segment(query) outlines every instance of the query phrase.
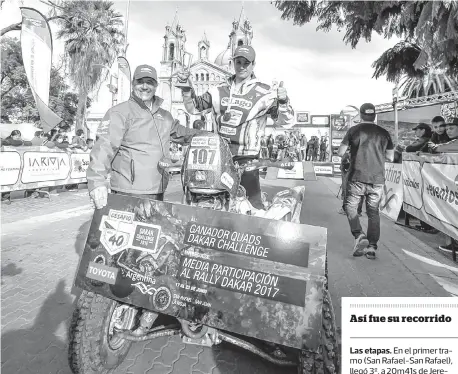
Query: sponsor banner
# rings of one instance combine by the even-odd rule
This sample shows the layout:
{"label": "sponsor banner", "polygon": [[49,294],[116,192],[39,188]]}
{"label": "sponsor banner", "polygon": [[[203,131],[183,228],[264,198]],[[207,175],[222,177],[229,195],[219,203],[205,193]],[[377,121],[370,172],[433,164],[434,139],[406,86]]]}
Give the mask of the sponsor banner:
{"label": "sponsor banner", "polygon": [[334,172],[334,168],[332,163],[323,163],[321,164],[317,163],[312,164],[314,165],[315,174],[319,176],[333,176]]}
{"label": "sponsor banner", "polygon": [[21,37],[21,47],[23,64],[31,91],[35,100],[44,132],[47,132],[53,128],[63,120],[48,107],[49,101],[50,80],[52,56],[52,38],[50,28],[44,16],[36,10],[31,8],[21,7],[22,18]]}
{"label": "sponsor banner", "polygon": [[118,71],[118,86],[117,99],[118,103],[120,103],[128,100],[131,94],[131,72],[129,64],[126,58],[122,56],[117,57]]}
{"label": "sponsor banner", "polygon": [[310,112],[306,111],[300,111],[296,112],[296,123],[301,124],[309,124],[310,122]]}
{"label": "sponsor banner", "polygon": [[403,202],[417,209],[421,209],[423,204],[422,199],[422,190],[421,169],[422,165],[420,160],[403,160],[402,167],[403,191]]}
{"label": "sponsor banner", "polygon": [[47,181],[62,180],[67,179],[70,171],[70,161],[69,154],[62,152],[49,153],[47,152],[24,152],[23,157],[23,169],[21,179],[22,183],[40,182]]}
{"label": "sponsor banner", "polygon": [[333,164],[339,164],[340,166],[341,161],[341,157],[336,155],[333,155],[331,160]]}
{"label": "sponsor banner", "polygon": [[21,155],[17,152],[1,152],[0,163],[0,180],[1,185],[13,185],[18,182],[21,168]]}
{"label": "sponsor banner", "polygon": [[444,154],[438,155],[403,153],[403,184],[404,200],[403,209],[408,213],[427,223],[442,232],[458,240],[458,154]]}
{"label": "sponsor banner", "polygon": [[424,163],[422,170],[422,175],[424,186],[423,200],[425,212],[444,223],[453,226],[458,230],[458,190],[455,184],[455,179],[458,175],[458,165]]}
{"label": "sponsor banner", "polygon": [[278,171],[277,178],[280,179],[304,179],[304,173],[303,166],[302,162],[294,162],[294,168],[290,170],[283,169],[279,168]]}
{"label": "sponsor banner", "polygon": [[86,169],[85,160],[89,160],[89,153],[81,153],[65,152],[61,150],[52,149],[42,146],[29,146],[25,147],[4,147],[5,150],[0,154],[0,184],[1,192],[7,192],[60,186],[70,184],[87,183],[85,171],[75,169],[77,164]]}
{"label": "sponsor banner", "polygon": [[392,219],[392,220],[397,221],[402,205],[403,201],[403,194],[402,171],[402,164],[385,163],[385,184],[383,189],[381,202],[380,205],[380,211],[385,215]]}
{"label": "sponsor banner", "polygon": [[[308,312],[321,310],[325,277],[326,229],[318,227],[199,208],[180,204],[143,199],[117,194],[109,194],[107,206],[95,212],[75,280],[75,286],[122,302],[191,321],[203,321],[209,326],[296,348],[306,346],[317,350],[321,323],[321,318],[302,318]],[[125,240],[125,233],[129,234],[128,245],[119,250],[115,246]],[[101,267],[96,261],[102,261],[108,267]],[[103,238],[109,229],[111,237]],[[107,240],[111,247],[105,246]]]}
{"label": "sponsor banner", "polygon": [[90,160],[90,156],[89,153],[79,153],[75,154],[71,154],[70,156],[71,162],[71,172],[70,177],[73,179],[85,178],[86,176],[86,171],[89,165]]}
{"label": "sponsor banner", "polygon": [[333,138],[332,141],[332,147],[340,147],[341,143],[343,139],[339,138]]}

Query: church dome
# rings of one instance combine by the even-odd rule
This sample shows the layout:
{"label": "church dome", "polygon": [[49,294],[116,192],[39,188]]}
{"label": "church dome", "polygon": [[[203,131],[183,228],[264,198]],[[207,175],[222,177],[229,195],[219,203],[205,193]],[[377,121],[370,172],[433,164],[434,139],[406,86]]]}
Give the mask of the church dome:
{"label": "church dome", "polygon": [[219,54],[215,60],[214,63],[219,66],[228,66],[230,61],[232,57],[231,49],[229,48]]}

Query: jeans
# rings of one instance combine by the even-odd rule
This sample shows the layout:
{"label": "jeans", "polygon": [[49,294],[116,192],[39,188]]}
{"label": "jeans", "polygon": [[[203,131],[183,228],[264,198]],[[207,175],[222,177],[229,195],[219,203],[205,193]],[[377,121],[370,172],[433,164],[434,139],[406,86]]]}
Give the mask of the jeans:
{"label": "jeans", "polygon": [[163,201],[164,195],[164,193],[154,194],[138,194],[123,192],[112,190],[112,193],[117,194],[131,196],[139,198],[143,198],[152,199],[156,200]]}
{"label": "jeans", "polygon": [[[341,176],[342,182],[341,186],[342,190],[341,191],[341,195],[343,202],[342,208],[345,212],[345,197],[347,192],[348,176],[348,170],[346,171],[342,171]],[[362,210],[364,201],[364,197],[360,200],[357,211],[358,214],[362,214]],[[343,170],[343,168],[341,165],[341,170]]]}
{"label": "jeans", "polygon": [[379,209],[383,188],[383,184],[370,184],[359,182],[348,181],[344,205],[352,234],[356,239],[362,232],[362,228],[360,224],[358,213],[358,206],[361,200],[366,196],[366,210],[368,218],[368,223],[367,238],[369,242],[369,246],[377,250],[377,244],[380,237],[380,220]]}

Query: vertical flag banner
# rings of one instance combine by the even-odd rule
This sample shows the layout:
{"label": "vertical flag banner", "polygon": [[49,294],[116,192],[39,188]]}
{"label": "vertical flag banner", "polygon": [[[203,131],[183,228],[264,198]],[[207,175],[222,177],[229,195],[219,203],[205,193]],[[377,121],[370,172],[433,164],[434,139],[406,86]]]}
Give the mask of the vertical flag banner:
{"label": "vertical flag banner", "polygon": [[48,132],[63,120],[49,108],[49,95],[52,55],[52,38],[49,24],[41,13],[34,9],[30,8],[21,7],[22,18],[21,37],[21,47],[24,67],[31,90],[37,106],[44,132]]}
{"label": "vertical flag banner", "polygon": [[126,101],[129,99],[131,91],[131,73],[129,64],[126,58],[122,56],[117,57],[118,69],[118,89],[117,96],[118,94],[117,101],[118,103]]}

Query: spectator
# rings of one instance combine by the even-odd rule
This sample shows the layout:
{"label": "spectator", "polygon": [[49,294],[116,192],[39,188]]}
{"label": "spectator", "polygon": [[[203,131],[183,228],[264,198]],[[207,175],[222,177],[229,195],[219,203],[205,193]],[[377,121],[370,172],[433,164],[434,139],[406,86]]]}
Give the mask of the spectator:
{"label": "spectator", "polygon": [[260,158],[263,159],[267,159],[268,157],[268,152],[267,143],[266,139],[264,135],[262,135],[261,138],[261,154]]}
{"label": "spectator", "polygon": [[54,142],[56,147],[61,149],[65,149],[69,148],[69,144],[70,145],[67,140],[66,142],[64,139],[64,136],[60,134],[59,133],[56,137]]}
{"label": "spectator", "polygon": [[320,161],[322,162],[326,161],[326,157],[327,143],[326,139],[323,135],[321,138],[320,149]]}
{"label": "spectator", "polygon": [[10,135],[6,138],[4,140],[2,143],[2,145],[9,146],[22,146],[24,143],[23,139],[22,141],[22,136],[20,131],[18,130],[13,130]]}
{"label": "spectator", "polygon": [[422,152],[422,151],[426,152],[428,147],[428,143],[432,135],[432,131],[430,126],[425,123],[421,123],[416,126],[413,130],[415,130],[415,135],[418,139],[405,148],[405,152]]}
{"label": "spectator", "polygon": [[458,118],[453,118],[452,121],[446,124],[446,131],[448,136],[450,140],[448,142],[441,144],[435,144],[431,142],[428,145],[432,153],[451,153],[458,152]]}
{"label": "spectator", "polygon": [[446,124],[444,118],[441,116],[437,116],[433,118],[431,122],[433,127],[433,133],[431,137],[430,141],[435,144],[442,144],[448,142],[450,139],[446,132]]}
{"label": "spectator", "polygon": [[42,146],[47,139],[43,131],[36,131],[34,135],[34,139],[33,137],[31,141],[32,146]]}
{"label": "spectator", "polygon": [[267,144],[268,150],[268,157],[269,159],[272,158],[274,143],[274,139],[272,134],[270,134],[268,138]]}
{"label": "spectator", "polygon": [[300,139],[300,147],[301,161],[305,161],[306,159],[307,154],[306,153],[307,143],[307,139],[305,135],[306,134],[302,134],[301,138]]}
{"label": "spectator", "polygon": [[76,148],[85,150],[86,148],[87,150],[86,143],[84,137],[84,132],[81,128],[76,131],[76,135],[73,137],[72,141],[71,148]]}
{"label": "spectator", "polygon": [[86,142],[87,147],[90,151],[92,149],[94,144],[94,140],[89,138],[88,138]]}
{"label": "spectator", "polygon": [[[360,109],[360,115],[362,122],[350,128],[343,139],[338,152],[339,156],[343,157],[349,146],[350,148],[350,165],[348,176],[347,189],[345,195],[344,205],[352,234],[355,239],[353,251],[353,256],[361,256],[365,254],[368,259],[376,259],[377,244],[380,237],[380,222],[379,209],[385,178],[385,160],[393,162],[394,148],[390,134],[384,129],[374,123],[376,116],[375,106],[370,103],[364,103]],[[364,195],[366,199],[366,208],[368,219],[368,226],[367,235],[363,233],[358,214],[358,206]]]}

